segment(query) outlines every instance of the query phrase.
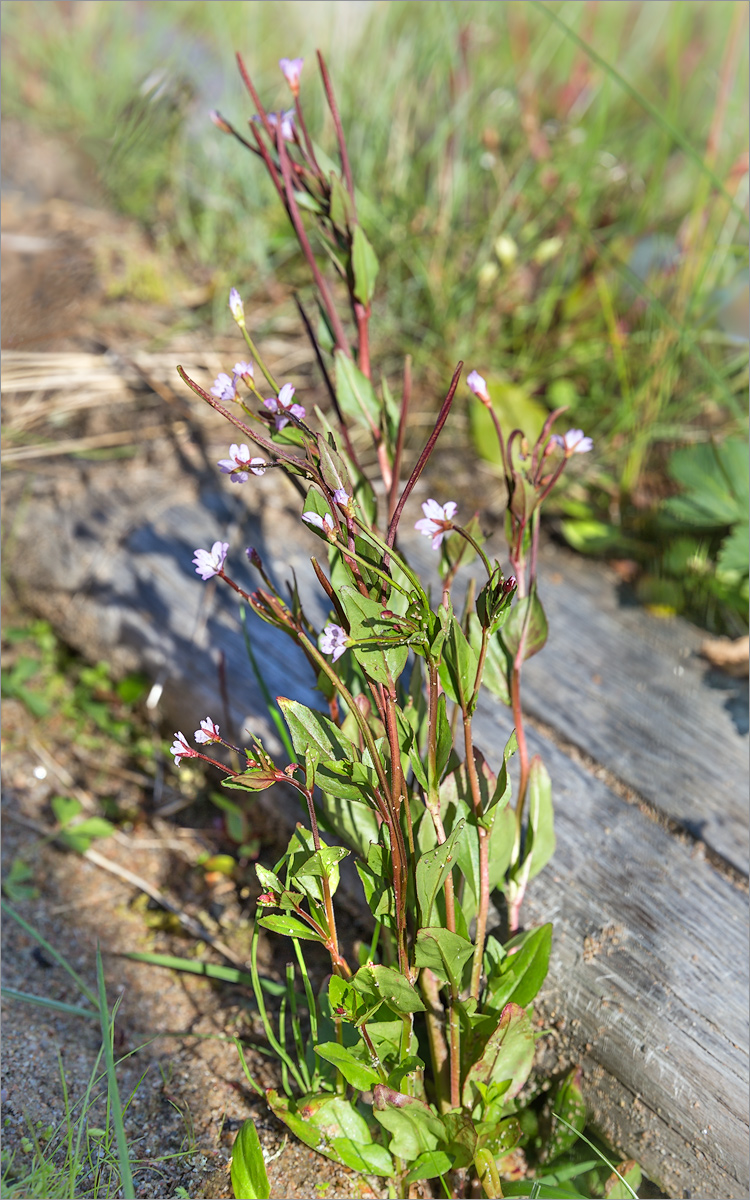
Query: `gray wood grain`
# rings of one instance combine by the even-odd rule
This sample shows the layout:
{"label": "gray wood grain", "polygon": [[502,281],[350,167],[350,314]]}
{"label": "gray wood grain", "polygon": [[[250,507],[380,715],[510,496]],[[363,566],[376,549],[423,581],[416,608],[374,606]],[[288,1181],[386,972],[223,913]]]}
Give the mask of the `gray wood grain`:
{"label": "gray wood grain", "polygon": [[[697,655],[705,634],[682,619],[660,619],[623,599],[612,571],[547,545],[540,560],[540,594],[550,626],[548,645],[525,668],[523,698],[525,709],[596,760],[666,816],[673,819],[746,876],[748,872],[748,685],[713,669]],[[432,565],[426,539],[417,540],[406,530],[409,558],[428,571]]]}
{"label": "gray wood grain", "polygon": [[[559,1042],[562,1056],[584,1064],[586,1094],[604,1131],[672,1196],[747,1196],[747,899],[712,866],[547,740],[531,734],[532,749],[543,754],[555,787],[558,850],[552,864],[532,883],[525,912],[526,923],[554,921],[554,955],[544,1005],[568,1022]],[[19,545],[35,552],[16,554],[10,568],[27,599],[89,657],[106,657],[121,669],[143,668],[164,682],[162,711],[189,734],[206,714],[222,721],[216,658],[223,651],[232,699],[232,722],[240,731],[250,723],[274,751],[280,749],[247,665],[233,594],[197,579],[191,561],[194,548],[222,538],[231,542],[229,564],[238,581],[252,582],[242,549],[251,542],[282,581],[295,567],[311,617],[325,617],[306,562],[316,544],[288,505],[289,495],[279,483],[242,495],[205,486],[200,495],[144,472],[140,487],[95,471],[89,479],[86,498],[61,503],[42,489],[19,523]],[[719,694],[703,686],[703,668],[679,655],[685,628],[669,651],[660,636],[642,633],[642,614],[618,616],[617,600],[602,595],[588,567],[571,582],[550,583],[544,597],[554,627],[550,644],[530,675],[531,708],[617,773],[635,780],[656,806],[684,821],[695,819],[699,795],[719,786],[724,774],[716,762],[704,776],[704,754],[690,751],[691,729],[709,728],[715,757],[734,763],[733,739],[739,740]],[[252,636],[271,691],[315,703],[309,674],[287,638],[259,622]],[[510,712],[488,699],[477,717],[477,741],[494,759],[510,728]],[[670,785],[672,798],[648,781],[661,762],[692,755]],[[727,858],[732,848],[720,842],[716,806],[707,802],[701,818]],[[691,689],[680,694],[684,678],[671,667],[685,664]],[[289,812],[273,804],[276,820],[289,820]],[[597,672],[609,681],[604,688],[591,679]]]}

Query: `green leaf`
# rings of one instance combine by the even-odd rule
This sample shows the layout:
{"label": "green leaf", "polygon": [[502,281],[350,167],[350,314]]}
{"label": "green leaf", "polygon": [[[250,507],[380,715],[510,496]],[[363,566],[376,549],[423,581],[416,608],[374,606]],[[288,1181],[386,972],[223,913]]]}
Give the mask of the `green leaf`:
{"label": "green leaf", "polygon": [[462,1103],[468,1109],[475,1103],[473,1084],[510,1081],[506,1094],[508,1099],[512,1099],[518,1093],[528,1077],[532,1067],[535,1043],[533,1026],[527,1013],[517,1005],[511,1003],[506,1006],[494,1031],[490,1036],[478,1061],[474,1063],[466,1075],[462,1093]]}
{"label": "green leaf", "polygon": [[550,1135],[540,1157],[542,1162],[551,1162],[572,1147],[584,1129],[587,1117],[587,1109],[580,1089],[581,1067],[574,1067],[564,1078],[559,1085],[554,1096],[551,1112],[551,1126]]}
{"label": "green leaf", "polygon": [[273,872],[269,870],[259,863],[255,863],[255,870],[260,884],[263,890],[281,894],[285,889],[278,876]]}
{"label": "green leaf", "polygon": [[[340,1161],[352,1169],[364,1173],[368,1173],[386,1177],[392,1176],[395,1172],[393,1161],[390,1154],[386,1148],[378,1143],[372,1142],[366,1143],[356,1142],[350,1138],[336,1137],[331,1140],[331,1148],[338,1156]],[[333,1158],[333,1153],[328,1156]]]}
{"label": "green leaf", "polygon": [[366,901],[374,917],[392,930],[396,927],[395,901],[393,883],[393,873],[390,850],[379,842],[374,842],[367,849],[365,862],[357,862],[356,867],[364,888]]}
{"label": "green leaf", "polygon": [[444,1151],[432,1150],[419,1155],[413,1167],[406,1176],[405,1183],[412,1183],[424,1179],[436,1178],[444,1173],[452,1167],[454,1161]]}
{"label": "green leaf", "polygon": [[270,1195],[270,1187],[266,1171],[265,1163],[254,1120],[246,1120],[241,1127],[233,1144],[231,1167],[231,1180],[234,1196],[238,1200],[267,1200]]}
{"label": "green leaf", "polygon": [[418,899],[420,910],[420,922],[422,926],[429,926],[433,907],[438,892],[455,864],[456,848],[465,826],[465,821],[459,820],[445,842],[419,857],[416,868],[416,882]]}
{"label": "green leaf", "polygon": [[342,234],[346,234],[347,228],[351,222],[353,213],[351,199],[349,192],[341,178],[336,172],[332,171],[330,175],[331,182],[330,189],[330,206],[329,210],[330,220]]}
{"label": "green leaf", "polygon": [[[343,606],[350,624],[351,636],[358,641],[393,637],[392,623],[382,617],[382,606],[378,601],[362,596],[358,590],[350,585],[345,585],[339,589],[339,598]],[[398,678],[403,671],[408,658],[408,646],[398,646],[385,649],[377,645],[360,646],[354,645],[352,650],[359,663],[370,678],[387,686]]]}
{"label": "green leaf", "polygon": [[366,857],[369,845],[377,841],[379,829],[375,813],[361,803],[348,803],[340,798],[331,796],[326,789],[315,801],[325,827],[347,844],[359,857]]}
{"label": "green leaf", "polygon": [[422,928],[418,933],[415,951],[415,965],[420,968],[427,967],[442,981],[448,981],[457,988],[461,989],[463,968],[466,963],[473,955],[474,947],[472,942],[458,934],[441,927]]}
{"label": "green leaf", "polygon": [[441,681],[446,692],[451,699],[460,703],[461,695],[467,703],[473,692],[478,666],[478,657],[467,640],[457,619],[454,616],[451,620],[449,635],[443,644],[442,659],[439,671]]}
{"label": "green leaf", "polygon": [[537,994],[547,974],[552,938],[552,924],[546,924],[512,939],[504,948],[506,953],[499,965],[492,970],[487,967],[487,986],[490,993],[493,1007],[499,1011],[510,1001],[523,1007],[529,1004]]}
{"label": "green leaf", "polygon": [[350,497],[353,493],[353,486],[348,469],[341,455],[329,445],[327,439],[320,435],[317,439],[320,461],[321,473],[324,481],[333,493],[342,488]]}
{"label": "green leaf", "polygon": [[314,1047],[316,1053],[322,1058],[336,1067],[350,1085],[360,1091],[368,1090],[381,1081],[378,1072],[358,1059],[351,1050],[336,1042],[327,1042],[319,1044]]}
{"label": "green leaf", "polygon": [[317,749],[321,760],[354,761],[358,755],[354,745],[333,721],[321,714],[308,708],[304,705],[279,696],[278,702],[283,713],[292,738],[295,751],[302,757],[312,749]]}
{"label": "green leaf", "polygon": [[437,712],[437,743],[436,766],[438,782],[441,779],[450,759],[453,748],[453,736],[450,724],[447,717],[447,703],[445,694],[441,693],[438,699]]}
{"label": "green leaf", "polygon": [[2,890],[10,900],[17,902],[36,898],[39,894],[38,887],[27,882],[34,878],[34,873],[30,865],[20,858],[16,857],[12,861],[10,868],[2,882]]}
{"label": "green leaf", "polygon": [[361,226],[357,225],[354,230],[352,246],[352,263],[355,285],[354,292],[355,296],[363,305],[368,306],[373,296],[379,265],[377,257]]}
{"label": "green leaf", "polygon": [[278,914],[272,914],[258,918],[258,922],[261,926],[274,932],[287,936],[320,942],[324,942],[324,938],[319,935],[308,925],[299,919],[289,916]]}
{"label": "green leaf", "polygon": [[342,350],[337,349],[334,354],[336,366],[336,395],[343,414],[347,417],[368,429],[379,428],[380,406],[373,385],[354,362]]}
{"label": "green leaf", "polygon": [[417,1160],[422,1154],[435,1150],[439,1142],[446,1140],[446,1131],[440,1119],[424,1101],[379,1085],[374,1090],[373,1116],[393,1135],[390,1145],[391,1154],[409,1161]]}
{"label": "green leaf", "polygon": [[687,490],[683,495],[668,499],[664,505],[665,511],[676,518],[699,528],[712,528],[747,521],[750,463],[750,453],[746,439],[731,438],[720,445],[703,443],[679,449],[673,452],[668,465],[669,474]]}
{"label": "green leaf", "polygon": [[57,795],[51,798],[50,804],[55,817],[58,823],[62,826],[66,825],[82,812],[83,807],[80,801],[75,798]]}
{"label": "green leaf", "polygon": [[[509,707],[511,700],[508,678],[508,658],[503,646],[499,633],[494,633],[488,640],[482,679],[482,685]],[[469,613],[469,641],[478,659],[481,650],[482,626],[476,613]]]}
{"label": "green leaf", "polygon": [[528,659],[540,651],[547,641],[548,627],[545,613],[535,590],[532,595],[519,600],[513,608],[499,636],[509,655],[514,659],[519,649],[527,620],[527,614],[529,614],[525,637],[523,659]]}
{"label": "green leaf", "polygon": [[446,1130],[447,1140],[447,1152],[451,1155],[454,1168],[462,1168],[467,1166],[473,1161],[477,1143],[477,1132],[470,1117],[460,1109],[452,1109],[443,1114],[442,1119]]}
{"label": "green leaf", "polygon": [[529,821],[524,864],[529,863],[526,877],[529,881],[538,874],[552,857],[556,843],[550,777],[540,757],[536,755],[532,760],[530,767],[528,789]]}
{"label": "green leaf", "polygon": [[750,530],[747,522],[737,524],[732,531],[722,542],[717,557],[718,568],[723,572],[730,572],[735,571],[744,576],[748,574],[750,569]]}
{"label": "green leaf", "polygon": [[115,826],[104,818],[92,817],[65,829],[58,835],[60,841],[76,852],[83,853],[90,847],[91,842],[97,838],[109,837],[115,830]]}
{"label": "green leaf", "polygon": [[425,1006],[413,985],[397,970],[380,964],[362,966],[352,980],[352,986],[367,998],[377,997],[399,1016],[425,1010]]}
{"label": "green leaf", "polygon": [[264,767],[258,767],[249,769],[235,776],[227,776],[222,781],[222,786],[232,789],[256,791],[265,791],[278,782],[276,769]]}
{"label": "green leaf", "polygon": [[620,1163],[618,1167],[607,1180],[604,1187],[604,1194],[605,1200],[630,1200],[640,1187],[642,1182],[642,1172],[638,1163],[633,1158]]}

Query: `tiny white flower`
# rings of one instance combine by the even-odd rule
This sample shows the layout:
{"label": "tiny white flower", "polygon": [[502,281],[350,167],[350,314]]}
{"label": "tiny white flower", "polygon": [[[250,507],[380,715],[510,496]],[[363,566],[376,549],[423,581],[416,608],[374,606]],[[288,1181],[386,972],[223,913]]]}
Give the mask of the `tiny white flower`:
{"label": "tiny white flower", "polygon": [[221,741],[219,727],[208,717],[201,721],[201,728],[194,733],[194,740],[200,744],[210,744],[216,742]]}
{"label": "tiny white flower", "polygon": [[248,470],[259,477],[265,473],[266,467],[265,460],[258,457],[250,458],[249,447],[245,444],[231,444],[229,450],[229,458],[217,461],[222,473],[230,475],[232,483],[245,483],[248,479]]}
{"label": "tiny white flower", "polygon": [[441,507],[434,499],[429,499],[421,505],[425,516],[415,523],[415,528],[422,534],[433,538],[432,549],[439,549],[444,537],[452,531],[449,527],[457,510],[457,502],[450,501]]}
{"label": "tiny white flower", "polygon": [[205,581],[222,571],[228,550],[230,544],[217,541],[213,544],[211,551],[200,549],[195,549],[193,561],[196,572]]}
{"label": "tiny white flower", "polygon": [[591,451],[593,447],[593,440],[589,437],[585,436],[582,430],[578,429],[570,429],[563,435],[553,435],[550,440],[559,446],[564,450],[567,457],[575,453],[585,453]]}
{"label": "tiny white flower", "polygon": [[197,756],[197,752],[188,745],[186,737],[180,732],[176,732],[174,736],[175,740],[170,748],[170,752],[174,757],[175,763],[179,768],[181,757],[193,757]]}
{"label": "tiny white flower", "polygon": [[467,384],[470,389],[482,402],[486,404],[490,403],[490,398],[485,379],[474,369],[467,378]]}
{"label": "tiny white flower", "polygon": [[237,289],[232,287],[229,294],[229,305],[232,316],[237,324],[241,327],[245,324],[244,308],[242,300]]}
{"label": "tiny white flower", "polygon": [[322,516],[314,512],[310,511],[302,514],[302,519],[307,523],[321,530],[326,536],[330,537],[334,534],[335,528],[334,522],[330,514],[325,512]]}

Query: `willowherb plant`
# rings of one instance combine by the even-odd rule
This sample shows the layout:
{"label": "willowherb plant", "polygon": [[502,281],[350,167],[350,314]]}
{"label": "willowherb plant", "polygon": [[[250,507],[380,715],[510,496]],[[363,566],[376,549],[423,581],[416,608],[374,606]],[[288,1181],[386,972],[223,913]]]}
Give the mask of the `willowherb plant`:
{"label": "willowherb plant", "polygon": [[[234,771],[205,752],[213,745],[230,746],[210,717],[202,721],[193,748],[179,732],[172,747],[176,762],[198,756],[222,770],[226,787],[256,792],[282,783],[298,791],[308,812],[274,871],[256,866],[261,889],[250,962],[267,1037],[282,1063],[283,1094],[265,1093],[271,1109],[298,1137],[335,1161],[390,1181],[391,1193],[406,1197],[415,1181],[441,1178],[445,1195],[465,1195],[471,1171],[489,1197],[502,1196],[501,1176],[525,1174],[518,1097],[531,1072],[536,1035],[528,1008],[547,973],[552,926],[520,932],[519,910],[529,881],[546,865],[554,849],[551,784],[540,757],[529,760],[521,706],[522,665],[545,644],[548,625],[536,590],[540,508],[572,455],[592,448],[580,429],[553,435],[554,411],[533,447],[517,429],[504,438],[484,379],[473,370],[466,383],[494,418],[506,482],[510,574],[486,556],[477,520],[460,524],[457,501],[428,499],[416,527],[439,553],[442,587],[436,603],[398,546],[403,511],[448,418],[464,364],[458,364],[426,444],[405,483],[401,482],[411,383],[408,360],[399,402],[382,376],[377,392],[370,359],[369,325],[378,261],[357,217],[356,195],[342,127],[325,63],[317,56],[338,143],[341,170],[331,170],[308,133],[299,94],[302,59],[281,61],[295,106],[282,114],[265,111],[239,55],[240,72],[256,107],[247,138],[216,112],[213,123],[261,158],[292,223],[315,283],[322,333],[318,338],[299,300],[298,305],[330,398],[330,413],[298,403],[293,385],[276,381],[248,333],[242,299],[233,287],[228,304],[250,354],[205,391],[178,369],[185,382],[240,432],[217,467],[238,485],[275,467],[285,471],[301,496],[301,519],[321,545],[311,564],[330,605],[330,620],[318,631],[305,614],[295,586],[284,599],[252,547],[246,553],[262,584],[250,592],[226,572],[227,542],[196,550],[193,564],[203,580],[217,576],[237,592],[260,618],[288,635],[307,659],[321,695],[321,712],[278,696],[291,762],[279,766],[255,736]],[[266,1010],[255,963],[259,927],[290,937],[304,987],[307,1013],[303,1027],[291,964],[277,1033]],[[334,902],[341,860],[351,853],[375,924],[367,960],[350,963],[339,939]],[[497,762],[490,765],[474,743],[471,723],[483,685],[513,708],[515,731]],[[256,1139],[239,1137],[233,1170],[237,1195],[264,1195]],[[483,574],[459,616],[452,607],[452,584],[466,559],[475,555]],[[330,956],[331,975],[315,997],[300,944],[317,941]],[[509,941],[487,933],[492,891],[505,896]],[[577,1079],[567,1079],[559,1113],[581,1127]],[[366,477],[357,449],[371,439],[381,480],[375,485]],[[517,749],[521,766],[513,804],[507,760]],[[312,236],[333,266],[333,284],[317,264]],[[560,1151],[558,1128],[546,1156]]]}

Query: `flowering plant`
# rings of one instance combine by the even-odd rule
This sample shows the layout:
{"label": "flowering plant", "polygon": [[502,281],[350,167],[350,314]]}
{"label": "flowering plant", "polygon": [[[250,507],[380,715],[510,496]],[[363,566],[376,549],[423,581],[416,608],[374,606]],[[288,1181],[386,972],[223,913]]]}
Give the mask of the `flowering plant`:
{"label": "flowering plant", "polygon": [[[462,525],[456,500],[426,500],[416,526],[438,553],[442,583],[437,604],[398,545],[403,512],[450,414],[464,364],[458,363],[429,437],[405,482],[401,479],[412,382],[407,359],[399,402],[382,376],[378,393],[370,359],[369,323],[379,261],[359,222],[350,162],[328,73],[319,55],[322,80],[338,140],[341,172],[323,169],[307,129],[299,96],[302,59],[280,62],[295,103],[287,114],[266,113],[239,55],[241,74],[257,110],[247,138],[216,112],[213,123],[260,157],[292,222],[315,283],[329,348],[325,350],[297,301],[331,402],[328,413],[293,401],[294,386],[276,381],[249,334],[241,295],[233,287],[228,304],[254,362],[239,362],[207,392],[178,368],[184,381],[243,436],[217,465],[236,484],[276,467],[285,471],[301,496],[301,519],[321,545],[311,564],[331,610],[321,631],[304,611],[295,586],[285,599],[252,548],[246,552],[263,585],[249,591],[226,571],[227,543],[196,550],[193,564],[203,579],[219,577],[243,597],[261,619],[288,635],[307,659],[321,695],[319,710],[280,696],[291,762],[279,766],[255,736],[234,771],[175,734],[174,758],[201,757],[223,770],[225,786],[254,793],[280,784],[298,792],[307,814],[274,870],[256,866],[261,891],[252,947],[256,997],[269,1042],[283,1063],[284,1094],[264,1093],[273,1111],[300,1139],[341,1164],[391,1180],[392,1195],[406,1196],[416,1181],[441,1178],[446,1195],[464,1195],[469,1170],[489,1197],[502,1196],[501,1177],[526,1174],[519,1094],[529,1078],[537,1035],[528,1009],[547,973],[552,926],[522,931],[519,911],[528,885],[555,849],[550,778],[539,756],[529,760],[521,706],[522,667],[545,643],[548,624],[536,589],[540,508],[572,454],[591,449],[581,430],[553,435],[554,412],[532,447],[519,429],[502,434],[485,380],[472,370],[467,385],[495,420],[506,485],[510,572],[486,555],[477,520]],[[293,985],[276,1032],[265,1006],[255,963],[260,928],[290,937],[308,1001],[304,1035]],[[374,925],[371,946],[356,963],[340,938],[334,903],[341,861],[351,853]],[[494,762],[474,744],[472,721],[483,686],[513,708],[515,732]],[[265,1194],[257,1176],[251,1131],[239,1137],[232,1170],[238,1196]],[[483,575],[458,614],[452,600],[453,583],[470,549]],[[301,946],[313,942],[329,955],[330,975],[315,997]],[[505,897],[505,936],[488,931],[493,891]],[[209,716],[195,733],[196,744],[229,746]],[[323,275],[311,246],[313,230],[333,264],[336,286]],[[363,446],[371,442],[380,477],[371,481],[362,466]],[[508,763],[517,750],[520,767],[514,802]],[[576,1080],[565,1081],[567,1114],[575,1108]],[[540,1149],[549,1158],[563,1149],[558,1133]],[[255,382],[259,371],[273,394],[264,396]],[[346,295],[347,320],[339,312],[337,292]]]}

